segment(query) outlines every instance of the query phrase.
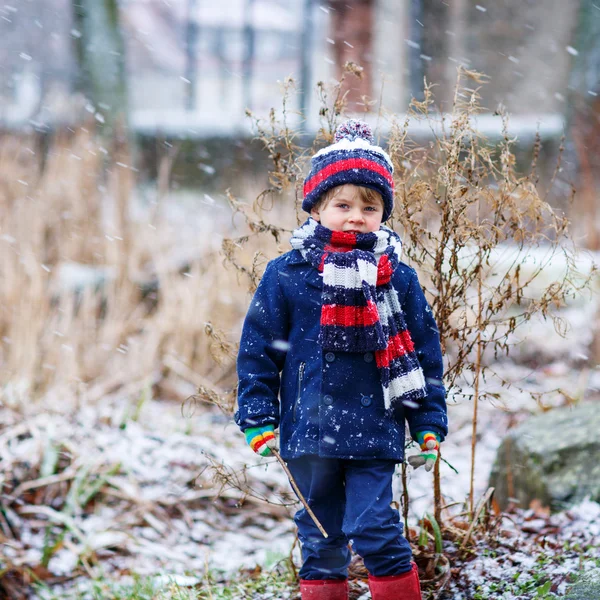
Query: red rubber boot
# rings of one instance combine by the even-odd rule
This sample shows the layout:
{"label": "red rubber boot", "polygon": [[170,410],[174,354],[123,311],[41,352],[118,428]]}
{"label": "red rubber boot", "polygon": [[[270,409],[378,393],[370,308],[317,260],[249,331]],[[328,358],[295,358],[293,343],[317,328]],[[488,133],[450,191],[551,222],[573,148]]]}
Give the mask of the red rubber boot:
{"label": "red rubber boot", "polygon": [[422,600],[417,565],[413,562],[412,570],[407,573],[395,576],[374,577],[369,575],[369,585],[373,600]]}
{"label": "red rubber boot", "polygon": [[346,580],[300,580],[301,600],[348,600],[348,596],[349,588]]}

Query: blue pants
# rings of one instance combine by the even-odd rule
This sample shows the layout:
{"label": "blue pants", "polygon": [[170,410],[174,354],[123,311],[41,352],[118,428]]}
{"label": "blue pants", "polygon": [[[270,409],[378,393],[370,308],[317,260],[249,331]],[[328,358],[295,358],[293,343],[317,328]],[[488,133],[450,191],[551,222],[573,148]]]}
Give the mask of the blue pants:
{"label": "blue pants", "polygon": [[351,556],[348,546],[350,542],[354,551],[362,557],[369,574],[376,576],[398,575],[410,571],[412,554],[409,543],[402,534],[403,529],[398,512],[390,506],[392,499],[392,480],[396,462],[389,460],[353,460],[322,458],[315,456],[306,456],[287,461],[290,470],[307,502],[330,537],[324,538],[305,509],[298,510],[295,517],[302,549],[303,564],[299,574],[300,578],[307,580],[346,579]]}

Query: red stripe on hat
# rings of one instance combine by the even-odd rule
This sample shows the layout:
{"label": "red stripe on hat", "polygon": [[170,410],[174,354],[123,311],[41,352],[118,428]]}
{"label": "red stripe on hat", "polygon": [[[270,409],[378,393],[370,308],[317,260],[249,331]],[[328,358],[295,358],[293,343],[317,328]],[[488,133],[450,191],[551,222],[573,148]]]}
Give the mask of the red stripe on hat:
{"label": "red stripe on hat", "polygon": [[387,368],[394,359],[414,351],[414,345],[407,329],[390,338],[388,342],[388,348],[381,350],[377,350],[375,353],[376,363],[378,368]]}
{"label": "red stripe on hat", "polygon": [[321,325],[328,325],[349,327],[356,326],[371,326],[379,321],[379,315],[376,304],[372,301],[368,301],[367,306],[362,307],[358,306],[347,306],[334,304],[322,306],[321,319]]}
{"label": "red stripe on hat", "polygon": [[383,254],[380,258],[378,265],[377,274],[377,280],[376,285],[379,286],[386,284],[390,281],[393,271],[392,266],[387,255]]}
{"label": "red stripe on hat", "polygon": [[309,194],[323,181],[337,173],[348,170],[357,169],[364,169],[376,172],[385,178],[394,190],[394,182],[392,177],[387,169],[378,163],[374,161],[362,158],[352,158],[350,159],[341,160],[331,163],[316,173],[308,180],[304,183],[304,197]]}

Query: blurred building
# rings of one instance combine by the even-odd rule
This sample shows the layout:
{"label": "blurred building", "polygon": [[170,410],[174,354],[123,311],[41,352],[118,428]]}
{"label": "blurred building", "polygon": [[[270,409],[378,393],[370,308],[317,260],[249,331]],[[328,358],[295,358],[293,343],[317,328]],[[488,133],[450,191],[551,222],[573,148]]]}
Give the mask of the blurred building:
{"label": "blurred building", "polygon": [[39,118],[62,121],[68,117],[73,74],[76,68],[76,61],[72,51],[72,38],[79,34],[72,26],[70,15],[70,0],[33,0],[26,2],[13,2],[0,5],[0,123],[20,125]]}
{"label": "blurred building", "polygon": [[[297,83],[290,110],[303,112],[309,117],[308,127],[316,126],[318,99],[314,84],[339,78],[346,62],[351,61],[363,67],[362,78],[348,74],[345,84],[351,110],[377,112],[381,103],[388,112],[405,113],[410,97],[421,95],[424,77],[436,85],[436,98],[443,111],[451,106],[457,65],[485,72],[492,79],[482,90],[483,102],[492,113],[500,103],[532,130],[539,119],[558,132],[566,109],[571,63],[580,50],[573,46],[579,3],[548,0],[489,2],[465,0],[329,0],[210,0],[120,0],[121,25],[125,44],[131,125],[140,131],[173,133],[190,136],[227,135],[248,130],[245,108],[264,115],[272,107],[281,107],[281,83],[290,75]],[[82,34],[73,26],[71,0],[31,0],[0,8],[0,122],[17,126],[26,123],[49,126],[70,120],[74,113],[71,105],[78,64],[73,44]]]}

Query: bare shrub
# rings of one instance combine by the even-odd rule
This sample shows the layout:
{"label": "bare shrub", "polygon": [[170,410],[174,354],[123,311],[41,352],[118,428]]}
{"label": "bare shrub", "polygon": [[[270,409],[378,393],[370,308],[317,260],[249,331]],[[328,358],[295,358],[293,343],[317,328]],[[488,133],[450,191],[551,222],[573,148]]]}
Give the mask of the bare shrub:
{"label": "bare shrub", "polygon": [[[569,220],[546,201],[547,191],[541,189],[536,170],[540,147],[539,136],[535,142],[530,174],[518,174],[507,115],[499,114],[504,132],[500,143],[494,146],[477,130],[476,117],[481,111],[479,88],[486,82],[483,74],[459,68],[452,113],[444,118],[435,111],[432,90],[426,83],[423,101],[412,100],[406,119],[400,123],[392,114],[389,118],[388,151],[395,165],[396,207],[390,225],[398,229],[405,240],[405,259],[416,268],[437,321],[447,364],[444,381],[451,395],[464,395],[473,400],[473,428],[469,514],[473,517],[475,510],[473,494],[478,402],[488,397],[486,376],[494,374],[494,360],[510,353],[513,333],[534,316],[553,319],[559,333],[563,324],[554,311],[589,284],[591,276],[576,271],[577,251],[568,233]],[[279,191],[281,203],[289,202],[289,191],[295,191],[297,223],[304,219],[297,209],[301,198],[300,189],[307,160],[323,143],[329,143],[344,112],[344,98],[339,95],[339,85],[330,90],[322,82],[318,87],[322,104],[320,111],[321,126],[310,149],[296,144],[297,134],[288,125],[285,112],[278,118],[274,109],[267,120],[254,119],[257,135],[273,159],[270,194]],[[251,234],[235,239],[225,256],[234,265],[245,244],[254,244],[269,231],[278,241],[285,230],[265,220],[263,205],[258,201],[253,207],[235,205],[245,215]],[[430,126],[432,143],[419,145],[409,136],[409,121],[421,120]],[[434,519],[442,525],[442,498],[438,460],[434,476]],[[543,278],[545,270],[559,258],[564,264],[559,278],[552,282]],[[259,275],[253,267],[248,273],[250,290],[255,289]],[[470,374],[473,391],[462,390],[457,384]],[[513,385],[497,375],[503,385]]]}

